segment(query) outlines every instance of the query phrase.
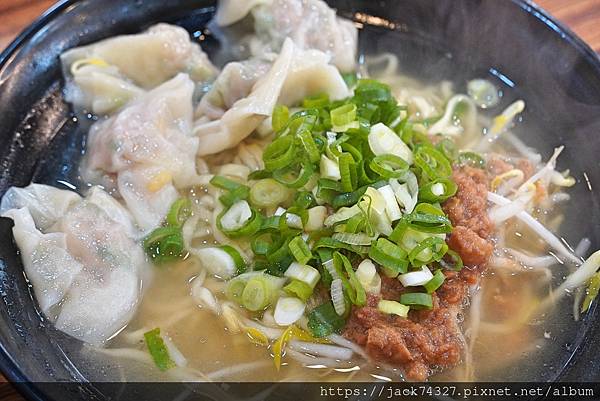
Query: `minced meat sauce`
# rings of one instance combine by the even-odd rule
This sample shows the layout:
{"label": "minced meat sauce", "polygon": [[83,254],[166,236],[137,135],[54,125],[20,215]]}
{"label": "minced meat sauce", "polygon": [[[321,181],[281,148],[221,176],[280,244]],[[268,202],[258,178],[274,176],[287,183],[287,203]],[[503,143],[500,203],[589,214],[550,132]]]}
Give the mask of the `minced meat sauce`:
{"label": "minced meat sauce", "polygon": [[493,227],[487,214],[487,193],[490,179],[484,170],[466,166],[454,168],[453,179],[458,187],[457,193],[442,206],[452,223],[454,228],[448,239],[449,247],[460,255],[465,265],[461,272],[445,271],[446,281],[433,295],[433,308],[429,310],[410,310],[408,319],[382,313],[377,309],[378,299],[398,300],[401,294],[406,290],[398,280],[383,277],[381,295],[369,295],[367,306],[354,308],[343,333],[345,337],[364,347],[375,360],[402,368],[408,380],[424,381],[434,372],[457,365],[461,360],[462,352],[465,345],[460,325],[462,311],[467,302],[469,286],[476,284],[493,251],[493,245],[490,239]]}

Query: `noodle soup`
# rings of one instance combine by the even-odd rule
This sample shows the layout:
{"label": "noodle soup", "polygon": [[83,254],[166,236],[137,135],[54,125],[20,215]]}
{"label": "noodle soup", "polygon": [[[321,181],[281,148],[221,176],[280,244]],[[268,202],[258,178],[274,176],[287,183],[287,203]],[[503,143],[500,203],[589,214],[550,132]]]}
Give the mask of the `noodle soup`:
{"label": "noodle soup", "polygon": [[[523,144],[519,119],[527,104],[512,93],[476,76],[452,82],[411,75],[392,52],[358,56],[357,29],[320,1],[278,1],[253,7],[240,17],[235,12],[235,1],[223,1],[215,22],[225,31],[240,18],[253,27],[235,61],[218,68],[183,29],[161,23],[140,34],[117,37],[66,52],[62,57],[66,79],[66,98],[78,112],[88,111],[98,116],[89,129],[78,194],[39,184],[9,190],[2,202],[2,214],[15,220],[14,233],[41,312],[60,330],[85,343],[82,354],[98,380],[217,381],[522,380],[543,377],[545,370],[560,367],[554,351],[574,333],[571,320],[587,310],[597,291],[597,254],[590,255],[587,238],[572,248],[553,233],[561,232],[562,206],[576,180],[556,167],[562,146],[550,158]],[[325,27],[318,38],[297,27],[296,19]],[[121,53],[138,54],[144,65],[133,68]],[[371,33],[363,27],[362,40]]]}

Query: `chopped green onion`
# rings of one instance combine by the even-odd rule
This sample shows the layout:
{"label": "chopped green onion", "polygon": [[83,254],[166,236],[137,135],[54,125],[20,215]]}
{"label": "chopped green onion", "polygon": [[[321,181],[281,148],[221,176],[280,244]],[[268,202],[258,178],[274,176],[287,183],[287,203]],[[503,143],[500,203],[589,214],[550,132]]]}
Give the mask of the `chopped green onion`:
{"label": "chopped green onion", "polygon": [[378,304],[378,309],[383,313],[389,314],[393,314],[404,318],[408,318],[409,307],[398,302],[389,300],[380,300]]}
{"label": "chopped green onion", "polygon": [[397,156],[390,154],[385,154],[374,157],[371,161],[369,165],[372,171],[378,174],[382,177],[386,179],[395,178],[399,178],[403,177],[408,170],[409,166],[407,162],[401,158]]}
{"label": "chopped green onion", "polygon": [[448,246],[442,238],[433,236],[423,240],[415,247],[411,250],[408,256],[411,265],[417,267],[442,259],[448,250]]}
{"label": "chopped green onion", "polygon": [[336,181],[332,179],[324,178],[320,178],[318,181],[318,185],[319,187],[325,189],[329,189],[338,192],[343,192],[343,189],[340,182]]}
{"label": "chopped green onion", "polygon": [[346,142],[345,142],[340,145],[343,151],[344,151],[351,154],[355,162],[356,163],[357,163],[363,160],[363,157],[362,152],[350,143]]}
{"label": "chopped green onion", "polygon": [[433,300],[431,294],[421,293],[405,293],[400,296],[400,303],[411,307],[411,309],[433,309]]}
{"label": "chopped green onion", "polygon": [[381,279],[373,262],[369,259],[364,259],[358,266],[356,271],[356,275],[361,284],[365,290],[365,291],[373,293],[379,293],[381,289]]}
{"label": "chopped green onion", "polygon": [[284,129],[287,124],[289,117],[289,111],[287,107],[283,105],[276,105],[273,110],[272,119],[272,127],[274,132],[279,132]]}
{"label": "chopped green onion", "polygon": [[414,160],[414,156],[412,151],[392,129],[382,123],[379,123],[372,126],[368,135],[368,145],[373,154],[377,156],[390,154],[399,157],[409,165],[413,164]]}
{"label": "chopped green onion", "polygon": [[239,275],[229,281],[226,290],[226,294],[228,298],[240,304],[249,310],[254,312],[264,309],[272,303],[285,283],[285,279],[260,272],[253,271]]}
{"label": "chopped green onion", "polygon": [[294,199],[293,206],[302,209],[308,209],[316,205],[316,201],[314,196],[311,192],[305,191],[299,191],[296,195]]}
{"label": "chopped green onion", "polygon": [[180,198],[173,203],[166,217],[167,225],[177,227],[181,227],[187,219],[191,216],[192,212],[192,206],[191,201],[187,198]]}
{"label": "chopped green onion", "polygon": [[256,233],[261,227],[262,219],[261,215],[249,207],[246,201],[241,201],[231,206],[229,209],[222,211],[217,218],[217,225],[218,229],[230,238],[236,238],[250,236]]}
{"label": "chopped green onion", "polygon": [[287,200],[290,196],[290,190],[270,177],[265,179],[262,179],[253,184],[249,191],[249,200],[252,205],[259,208],[269,208],[278,206]]}
{"label": "chopped green onion", "polygon": [[340,194],[334,197],[332,201],[332,206],[337,209],[343,206],[350,206],[358,203],[365,193],[368,187],[364,186],[354,191]]}
{"label": "chopped green onion", "polygon": [[354,91],[355,92],[355,96],[366,102],[385,102],[393,99],[390,88],[389,86],[381,82],[371,79],[360,79]]}
{"label": "chopped green onion", "polygon": [[448,249],[446,253],[446,255],[450,257],[453,261],[454,262],[452,267],[451,268],[456,271],[460,271],[464,266],[463,262],[459,254],[456,252],[450,249]]}
{"label": "chopped green onion", "polygon": [[[329,158],[324,154],[320,156],[319,168],[321,180],[326,179],[332,181],[337,181],[341,179],[341,175],[339,165],[337,162]],[[323,187],[319,187],[319,190],[327,189]]]}
{"label": "chopped green onion", "polygon": [[219,197],[219,201],[226,207],[230,207],[241,200],[245,200],[248,197],[250,190],[246,185],[240,185],[239,187],[227,192]]}
{"label": "chopped green onion", "polygon": [[445,178],[441,178],[430,182],[420,187],[419,192],[419,200],[432,203],[442,202],[448,199],[456,194],[457,190],[457,186],[452,180]]}
{"label": "chopped green onion", "polygon": [[413,212],[408,217],[410,227],[418,231],[430,233],[448,233],[452,231],[452,226],[450,221],[441,209],[427,203],[420,203],[415,208]]}
{"label": "chopped green onion", "polygon": [[293,114],[288,122],[287,126],[289,135],[294,136],[299,132],[304,130],[313,131],[314,127],[319,116],[319,111],[315,109],[308,109],[297,112]]}
{"label": "chopped green onion", "polygon": [[308,315],[308,327],[314,337],[321,338],[325,337],[333,333],[339,333],[345,325],[345,319],[337,314],[332,303],[333,302],[327,302],[313,309]]}
{"label": "chopped green onion", "polygon": [[246,269],[246,264],[243,258],[239,252],[233,247],[229,245],[222,245],[217,248],[222,250],[228,254],[232,259],[235,265],[236,269],[236,273],[239,274],[243,273]]}
{"label": "chopped green onion", "polygon": [[237,182],[227,178],[223,176],[215,176],[210,180],[210,184],[218,188],[228,191],[232,191],[244,185]]}
{"label": "chopped green onion", "polygon": [[267,260],[271,263],[278,263],[285,260],[289,258],[293,262],[293,258],[290,253],[288,245],[290,240],[290,238],[285,237],[281,237],[277,242],[273,244],[266,256]]}
{"label": "chopped green onion", "polygon": [[[293,165],[288,168],[284,168],[273,171],[273,178],[282,184],[290,188],[298,189],[302,187],[308,183],[314,172],[314,168],[312,164],[303,161],[298,165]],[[299,172],[298,167],[300,167]]]}
{"label": "chopped green onion", "polygon": [[308,97],[307,97],[303,100],[302,107],[305,108],[321,108],[326,107],[329,103],[329,97],[326,93],[323,93]]}
{"label": "chopped green onion", "polygon": [[339,268],[340,264],[344,267],[345,272],[348,276],[348,282],[352,289],[348,295],[353,304],[359,306],[364,306],[366,303],[366,293],[360,282],[356,276],[351,264],[347,257],[342,254],[338,252],[334,252],[333,257],[334,265],[338,271],[343,283],[345,282],[343,273],[341,273]]}
{"label": "chopped green onion", "polygon": [[266,233],[262,233],[253,238],[251,242],[251,248],[254,254],[264,256],[268,254],[270,250],[273,243],[272,239],[270,234]]}
{"label": "chopped green onion", "polygon": [[331,110],[330,114],[331,118],[331,122],[333,126],[345,126],[350,123],[356,120],[357,114],[357,108],[355,104],[349,103]]}
{"label": "chopped green onion", "polygon": [[354,215],[347,220],[346,219],[344,231],[347,233],[356,233],[366,230],[367,224],[368,223],[365,217],[362,212]]}
{"label": "chopped green onion", "polygon": [[353,156],[349,153],[344,152],[339,155],[338,160],[339,169],[341,178],[342,189],[346,192],[350,192],[356,189],[357,181],[357,174],[355,162]]}
{"label": "chopped green onion", "polygon": [[319,162],[321,156],[319,150],[318,146],[316,144],[311,132],[307,130],[302,130],[298,135],[302,144],[307,155],[309,160],[313,163]]}
{"label": "chopped green onion", "polygon": [[444,138],[435,146],[448,160],[453,161],[457,159],[459,154],[454,141],[448,138]]}
{"label": "chopped green onion", "polygon": [[477,168],[484,169],[486,164],[484,158],[480,155],[474,152],[461,152],[458,157],[458,164],[463,165],[468,165]]}
{"label": "chopped green onion", "polygon": [[398,246],[385,238],[379,238],[371,247],[369,251],[369,257],[377,263],[386,268],[397,273],[406,273],[408,266],[407,253]]}
{"label": "chopped green onion", "polygon": [[349,88],[351,88],[355,86],[358,80],[357,74],[353,72],[351,73],[342,73],[342,77]]}
{"label": "chopped green onion", "polygon": [[251,311],[257,311],[265,309],[270,304],[271,298],[270,290],[264,280],[257,277],[249,280],[244,289],[242,295],[242,305],[247,309]]}
{"label": "chopped green onion", "polygon": [[263,159],[266,169],[270,171],[276,171],[274,170],[285,168],[295,161],[296,149],[293,137],[288,135],[276,139],[267,146],[263,154]]}
{"label": "chopped green onion", "polygon": [[312,257],[312,254],[310,249],[302,237],[303,236],[297,236],[290,241],[288,245],[291,253],[294,257],[298,263],[305,265]]}
{"label": "chopped green onion", "polygon": [[175,362],[171,358],[167,347],[163,339],[160,334],[160,328],[156,328],[145,333],[144,332],[144,337],[148,350],[151,355],[153,360],[158,368],[162,371],[165,371],[176,366]]}
{"label": "chopped green onion", "polygon": [[262,219],[260,231],[263,232],[268,232],[277,231],[280,229],[281,219],[282,219],[281,215],[277,215],[268,217]]}
{"label": "chopped green onion", "polygon": [[180,227],[166,226],[168,227],[160,227],[156,229],[145,238],[143,242],[143,246],[146,252],[154,262],[160,264],[179,259],[183,257],[184,247],[182,232]]}
{"label": "chopped green onion", "polygon": [[257,170],[252,172],[248,175],[248,180],[258,180],[266,178],[271,178],[273,173],[267,170]]}
{"label": "chopped green onion", "polygon": [[304,282],[299,280],[293,279],[290,283],[286,285],[283,289],[287,294],[298,297],[300,299],[305,302],[309,299],[313,292],[313,289],[309,285]]}
{"label": "chopped green onion", "polygon": [[423,286],[429,295],[430,294],[431,294],[435,291],[443,284],[445,280],[445,276],[442,271],[443,270],[437,270],[434,274],[433,278]]}
{"label": "chopped green onion", "polygon": [[451,165],[447,158],[439,151],[432,147],[428,146],[419,146],[414,154],[414,164],[422,170],[422,174],[430,180],[449,177],[452,173]]}
{"label": "chopped green onion", "polygon": [[369,252],[369,247],[363,246],[353,245],[347,244],[329,237],[323,237],[318,240],[314,245],[313,249],[318,250],[319,248],[340,249],[344,249],[361,255]]}
{"label": "chopped green onion", "polygon": [[343,242],[347,244],[369,246],[371,243],[373,238],[363,233],[354,233],[342,232],[340,233],[334,233],[332,236],[333,239]]}
{"label": "chopped green onion", "polygon": [[293,279],[299,280],[304,282],[312,288],[316,286],[320,278],[320,274],[318,270],[311,266],[294,262],[289,265],[283,276]]}
{"label": "chopped green onion", "polygon": [[249,279],[246,278],[242,275],[241,275],[234,278],[227,283],[226,292],[227,297],[231,300],[237,302],[241,304],[241,298],[244,290]]}
{"label": "chopped green onion", "polygon": [[326,206],[315,206],[307,210],[307,219],[303,229],[307,232],[313,232],[324,229],[324,222],[326,218],[328,212]]}

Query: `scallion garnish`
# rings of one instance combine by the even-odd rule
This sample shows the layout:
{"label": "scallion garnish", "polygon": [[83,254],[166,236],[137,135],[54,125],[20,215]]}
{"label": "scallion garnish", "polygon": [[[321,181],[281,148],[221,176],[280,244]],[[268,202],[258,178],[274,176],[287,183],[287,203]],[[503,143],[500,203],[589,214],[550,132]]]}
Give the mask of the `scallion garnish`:
{"label": "scallion garnish", "polygon": [[325,337],[333,333],[339,333],[345,325],[345,319],[337,314],[333,305],[331,302],[327,302],[313,309],[308,315],[308,327],[314,337],[320,338]]}
{"label": "scallion garnish", "polygon": [[442,285],[445,280],[445,276],[442,271],[443,270],[437,270],[434,274],[433,278],[430,281],[423,285],[428,294],[432,294],[435,291]]}
{"label": "scallion garnish", "polygon": [[248,199],[252,205],[258,208],[273,208],[285,202],[291,195],[290,190],[278,182],[271,178],[265,178],[257,181],[250,187]]}
{"label": "scallion garnish", "polygon": [[166,217],[167,225],[175,227],[181,227],[187,219],[191,216],[192,212],[192,206],[191,201],[187,198],[180,198],[173,203]]}
{"label": "scallion garnish", "polygon": [[406,273],[408,266],[408,256],[406,252],[398,246],[385,238],[379,238],[371,247],[369,251],[369,256],[371,259],[385,268],[397,273],[395,274]]}
{"label": "scallion garnish", "polygon": [[[301,109],[293,113],[285,106],[276,106],[271,117],[275,138],[263,151],[264,169],[249,174],[247,185],[221,176],[214,177],[210,183],[223,191],[219,199],[224,209],[217,218],[217,226],[227,237],[246,240],[253,253],[253,272],[242,273],[231,279],[227,288],[228,296],[251,311],[258,312],[273,304],[284,284],[273,285],[274,280],[288,280],[283,292],[293,298],[295,303],[306,302],[317,285],[328,287],[334,282],[335,306],[329,301],[309,313],[309,327],[315,336],[323,336],[340,330],[345,321],[337,313],[347,314],[351,305],[366,305],[366,291],[381,286],[381,279],[376,269],[413,287],[424,287],[428,293],[403,294],[400,302],[382,303],[380,309],[404,317],[410,308],[432,308],[433,299],[430,294],[442,285],[445,277],[440,269],[433,276],[427,265],[434,264],[443,268],[459,268],[463,265],[457,254],[449,250],[444,237],[452,231],[452,224],[439,204],[455,194],[457,188],[452,179],[452,164],[465,159],[465,154],[459,155],[452,139],[442,139],[435,144],[411,122],[406,107],[398,105],[387,85],[374,80],[359,79],[355,82],[354,95],[346,99],[332,101],[324,94],[303,99]],[[364,261],[368,254],[372,268],[357,275],[353,268],[353,262]]]}
{"label": "scallion garnish", "polygon": [[160,227],[156,229],[145,238],[143,242],[143,246],[146,252],[156,264],[161,264],[179,259],[183,256],[184,246],[182,233],[180,227],[166,226],[168,227]]}
{"label": "scallion garnish", "polygon": [[306,264],[312,257],[312,253],[310,249],[304,240],[301,236],[297,236],[290,241],[288,245],[290,252],[294,257],[298,263],[302,264]]}
{"label": "scallion garnish", "polygon": [[286,285],[283,289],[287,294],[298,297],[300,299],[305,302],[309,299],[313,292],[313,289],[309,285],[304,282],[299,280],[293,279],[290,283]]}
{"label": "scallion garnish", "polygon": [[400,303],[409,306],[413,309],[431,309],[433,306],[433,300],[431,295],[426,293],[405,293],[400,296]]}
{"label": "scallion garnish", "polygon": [[160,328],[156,328],[144,333],[145,342],[150,353],[156,365],[161,371],[165,371],[176,366],[174,361],[171,358],[168,350],[163,339],[160,334]]}

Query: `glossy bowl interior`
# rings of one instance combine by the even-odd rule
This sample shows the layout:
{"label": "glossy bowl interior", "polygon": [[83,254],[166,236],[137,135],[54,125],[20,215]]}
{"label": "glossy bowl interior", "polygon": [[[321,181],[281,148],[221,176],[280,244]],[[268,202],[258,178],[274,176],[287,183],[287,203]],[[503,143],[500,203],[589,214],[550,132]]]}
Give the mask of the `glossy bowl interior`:
{"label": "glossy bowl interior", "polygon": [[[523,1],[453,0],[405,0],[401,1],[339,0],[330,2],[343,15],[357,20],[362,26],[360,45],[362,53],[370,54],[388,51],[398,54],[403,71],[427,79],[452,79],[462,91],[466,80],[478,77],[489,77],[505,91],[504,102],[520,97],[528,102],[520,130],[524,142],[539,149],[547,156],[553,147],[566,144],[561,163],[568,166],[581,183],[571,192],[578,203],[565,209],[569,222],[560,233],[572,243],[585,235],[591,239],[594,248],[598,248],[600,236],[598,198],[594,188],[600,184],[597,156],[600,151],[600,63],[596,55],[575,36],[534,6]],[[26,30],[0,57],[0,195],[13,185],[23,186],[33,181],[57,185],[60,180],[73,181],[77,179],[77,165],[85,140],[85,122],[74,119],[62,96],[62,81],[58,56],[66,49],[115,35],[137,32],[159,21],[180,24],[191,33],[204,32],[206,38],[202,45],[210,53],[219,48],[219,41],[204,29],[214,12],[214,2],[206,0],[111,0],[61,1]],[[0,308],[0,368],[31,399],[75,399],[85,395],[108,399],[115,387],[102,390],[87,386],[42,386],[25,382],[85,381],[87,373],[80,363],[79,343],[55,330],[39,315],[24,276],[18,251],[12,240],[10,220],[0,218],[0,296],[4,305]],[[553,368],[539,375],[538,380],[593,380],[600,377],[600,369],[591,353],[599,344],[595,308],[576,327],[555,341],[561,352],[550,357]]]}

